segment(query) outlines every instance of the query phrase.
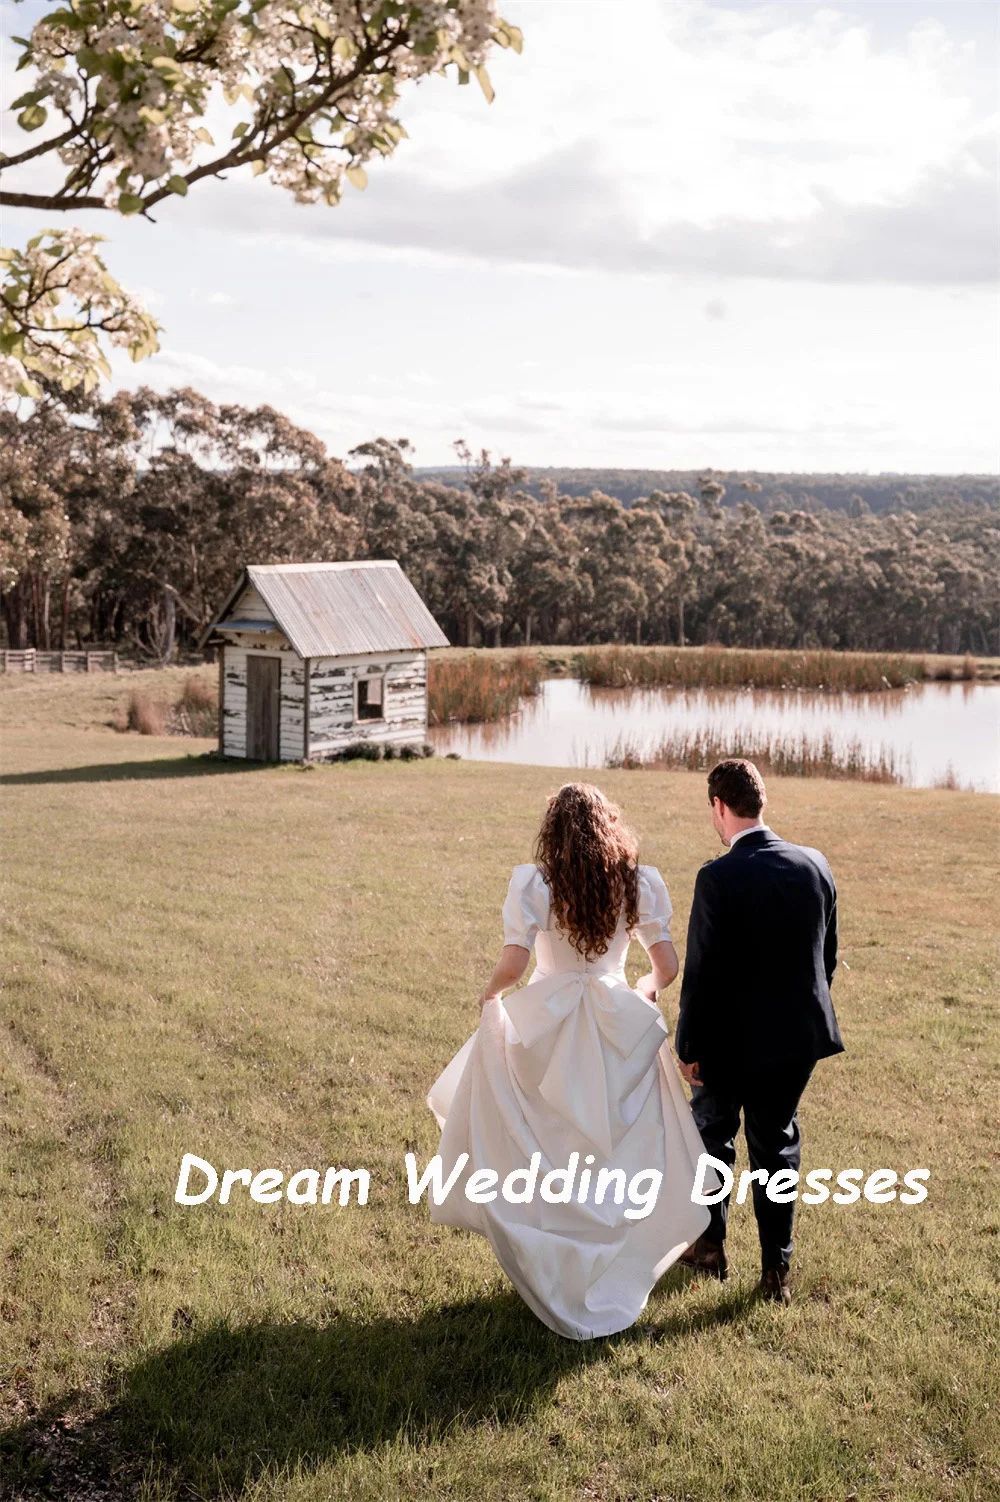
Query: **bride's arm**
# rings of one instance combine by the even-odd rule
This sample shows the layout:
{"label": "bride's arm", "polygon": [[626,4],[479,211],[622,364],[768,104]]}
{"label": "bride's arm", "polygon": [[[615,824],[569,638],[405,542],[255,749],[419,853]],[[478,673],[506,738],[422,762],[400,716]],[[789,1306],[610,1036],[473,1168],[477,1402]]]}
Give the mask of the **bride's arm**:
{"label": "bride's arm", "polygon": [[478,1004],[481,1010],[486,1001],[495,999],[521,979],[530,958],[530,950],[517,944],[506,944],[503,949],[500,957],[479,999]]}
{"label": "bride's arm", "polygon": [[652,1002],[656,1001],[657,992],[668,987],[678,975],[679,963],[673,944],[667,939],[651,945],[647,952],[652,967],[651,972],[637,981],[635,989]]}

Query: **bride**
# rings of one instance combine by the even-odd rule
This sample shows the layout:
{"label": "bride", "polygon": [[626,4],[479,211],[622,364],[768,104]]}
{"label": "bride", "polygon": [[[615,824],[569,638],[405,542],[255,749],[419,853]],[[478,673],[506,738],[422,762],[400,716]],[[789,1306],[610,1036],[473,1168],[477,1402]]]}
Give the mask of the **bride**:
{"label": "bride", "polygon": [[[445,1177],[468,1155],[449,1195],[431,1207],[431,1219],[485,1235],[521,1297],[544,1323],[564,1337],[580,1340],[609,1335],[634,1324],[658,1278],[708,1226],[709,1213],[689,1199],[701,1143],[667,1045],[667,1029],[654,998],[676,978],[678,963],[670,937],[671,903],[658,870],[637,864],[637,843],[618,810],[595,786],[571,782],[551,798],[536,844],[536,863],[515,866],[503,908],[504,948],[482,996],[479,1028],[442,1073],[426,1098],[442,1129],[439,1151]],[[649,956],[651,971],[631,990],[623,969],[631,938],[637,937]],[[519,1193],[480,1193],[484,1178],[496,1184],[515,1171]],[[526,969],[533,949],[536,965],[528,984],[504,997]],[[638,1194],[640,1180],[652,1191]]]}

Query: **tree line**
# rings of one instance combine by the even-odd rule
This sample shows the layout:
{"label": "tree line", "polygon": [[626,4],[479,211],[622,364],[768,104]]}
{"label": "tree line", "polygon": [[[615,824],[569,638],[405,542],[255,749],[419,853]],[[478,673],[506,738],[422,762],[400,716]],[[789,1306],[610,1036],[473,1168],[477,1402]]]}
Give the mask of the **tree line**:
{"label": "tree line", "polygon": [[[846,511],[849,515],[927,510],[964,501],[995,507],[1000,503],[1000,484],[994,475],[979,474],[947,475],[891,473],[819,473],[811,474],[758,471],[712,471],[706,473],[724,482],[728,491],[722,504],[733,507],[742,499],[749,499],[763,511],[800,509],[813,512],[829,509]],[[554,467],[528,467],[523,470],[523,489],[540,499],[545,486],[554,482],[559,492],[574,496],[589,495],[596,489],[630,504],[649,496],[652,490],[696,492],[705,470]],[[461,465],[416,469],[417,478],[461,484]]]}
{"label": "tree line", "polygon": [[362,558],[396,558],[455,644],[510,645],[617,642],[989,653],[999,650],[996,580],[999,511],[985,499],[951,497],[917,511],[781,507],[737,483],[736,498],[716,471],[694,476],[686,489],[652,488],[629,502],[599,490],[570,495],[548,476],[529,492],[524,471],[456,445],[462,466],[444,481],[415,475],[407,440],[376,439],[351,451],[347,463],[329,455],[321,441],[272,408],[217,405],[189,388],[164,394],[143,389],[108,399],[48,390],[27,415],[0,412],[0,578],[4,637],[9,647],[70,648],[99,642],[161,662],[193,647],[245,563]]}

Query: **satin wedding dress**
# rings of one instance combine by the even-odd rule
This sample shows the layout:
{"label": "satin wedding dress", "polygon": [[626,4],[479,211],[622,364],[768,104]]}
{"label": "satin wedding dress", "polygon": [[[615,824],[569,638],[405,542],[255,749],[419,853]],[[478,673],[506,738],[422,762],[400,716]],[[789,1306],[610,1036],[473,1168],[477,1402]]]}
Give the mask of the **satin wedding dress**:
{"label": "satin wedding dress", "polygon": [[[539,868],[524,864],[514,869],[503,911],[505,942],[534,950],[536,966],[527,985],[483,1006],[479,1028],[444,1070],[426,1098],[442,1129],[439,1151],[445,1181],[464,1152],[469,1160],[441,1205],[430,1205],[431,1221],[472,1229],[488,1239],[503,1269],[535,1315],[561,1336],[581,1340],[612,1334],[634,1324],[658,1278],[709,1225],[709,1211],[689,1199],[702,1143],[667,1045],[668,1032],[659,1009],[627,986],[623,967],[631,936],[622,921],[606,954],[588,961],[550,922],[550,894]],[[536,1193],[530,1203],[512,1205],[500,1193],[489,1203],[472,1203],[463,1186],[476,1170],[495,1170],[501,1185],[508,1172],[527,1168],[535,1152],[541,1153],[539,1178],[579,1154],[579,1168],[590,1156],[592,1179],[586,1200],[552,1205]],[[639,867],[639,920],[633,934],[646,948],[669,937],[670,900],[656,868]],[[627,1182],[646,1169],[663,1173],[654,1209],[642,1220],[626,1216],[637,1207],[628,1197],[619,1205],[610,1191],[596,1204],[596,1175],[603,1168],[623,1170]]]}

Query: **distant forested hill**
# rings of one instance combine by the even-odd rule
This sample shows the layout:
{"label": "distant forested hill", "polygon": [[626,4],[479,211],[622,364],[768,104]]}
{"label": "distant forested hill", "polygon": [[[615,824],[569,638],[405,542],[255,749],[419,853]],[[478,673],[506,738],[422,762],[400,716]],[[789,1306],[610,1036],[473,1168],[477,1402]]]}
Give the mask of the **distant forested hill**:
{"label": "distant forested hill", "polygon": [[[858,510],[857,496],[872,513],[917,512],[959,500],[995,509],[1000,506],[1000,481],[988,475],[826,474],[723,471],[525,467],[526,482],[522,488],[540,498],[543,486],[554,485],[560,494],[583,497],[597,490],[629,505],[653,491],[698,493],[698,476],[708,474],[727,488],[722,504],[732,506],[750,497],[763,512],[794,509],[812,511],[824,508],[849,512]],[[464,483],[465,467],[457,465],[414,470],[415,478],[454,485]]]}

